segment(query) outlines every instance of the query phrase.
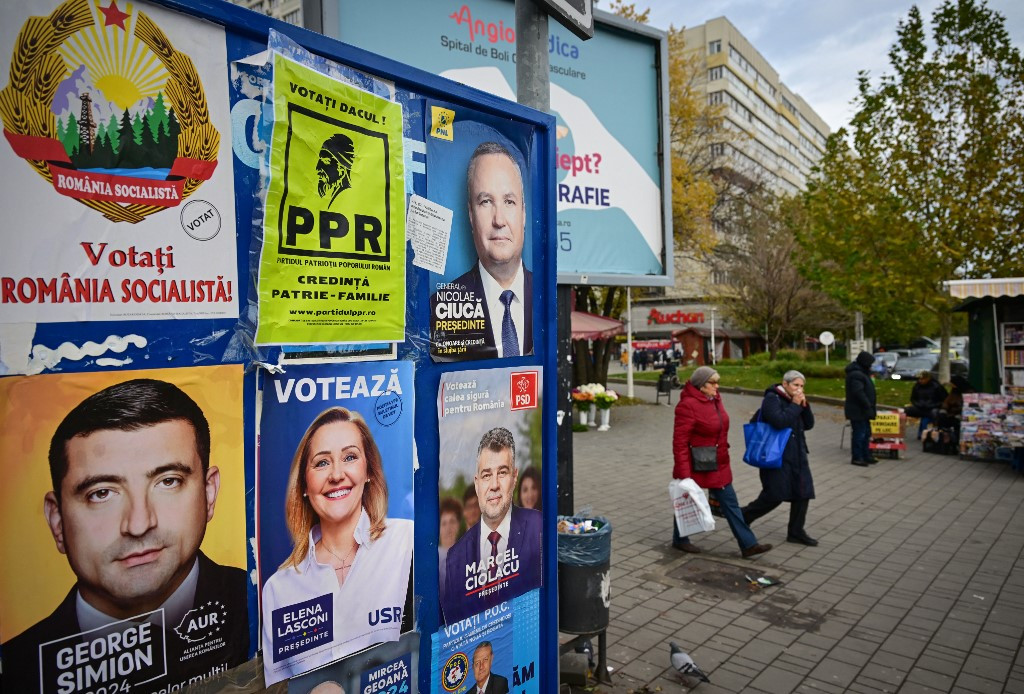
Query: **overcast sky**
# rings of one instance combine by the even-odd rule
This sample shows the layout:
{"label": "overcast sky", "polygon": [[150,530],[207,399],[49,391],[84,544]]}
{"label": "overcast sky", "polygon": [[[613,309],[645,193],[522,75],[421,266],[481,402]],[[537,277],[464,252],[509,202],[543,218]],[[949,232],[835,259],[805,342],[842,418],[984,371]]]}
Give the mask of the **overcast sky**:
{"label": "overcast sky", "polygon": [[[853,114],[850,102],[856,93],[856,78],[859,70],[867,70],[874,76],[889,71],[887,52],[896,37],[896,26],[912,5],[917,3],[927,24],[939,0],[922,0],[916,3],[902,0],[637,0],[636,8],[651,7],[650,25],[660,28],[694,26],[724,15],[777,71],[783,82],[806,100],[833,130],[845,125]],[[1003,15],[1011,39],[1019,49],[1024,50],[1024,0],[990,0],[988,6]]]}

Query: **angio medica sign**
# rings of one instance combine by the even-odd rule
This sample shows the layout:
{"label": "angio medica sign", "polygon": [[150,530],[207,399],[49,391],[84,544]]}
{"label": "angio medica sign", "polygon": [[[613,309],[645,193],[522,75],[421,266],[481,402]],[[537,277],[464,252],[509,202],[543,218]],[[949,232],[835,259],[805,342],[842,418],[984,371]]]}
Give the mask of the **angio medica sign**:
{"label": "angio medica sign", "polygon": [[263,220],[263,240],[258,283],[259,313],[256,340],[257,344],[313,344],[404,340],[405,303],[405,228],[401,106],[333,79],[278,54],[273,53],[273,131],[270,154],[270,178]]}

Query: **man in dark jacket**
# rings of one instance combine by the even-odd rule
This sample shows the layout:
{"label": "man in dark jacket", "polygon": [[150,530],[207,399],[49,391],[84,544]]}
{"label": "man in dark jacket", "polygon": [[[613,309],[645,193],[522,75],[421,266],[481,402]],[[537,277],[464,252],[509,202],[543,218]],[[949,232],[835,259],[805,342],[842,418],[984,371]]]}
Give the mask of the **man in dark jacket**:
{"label": "man in dark jacket", "polygon": [[916,382],[911,391],[911,405],[905,408],[906,414],[911,417],[922,418],[926,417],[935,419],[936,411],[941,407],[948,394],[945,388],[933,377],[929,371],[921,371]]}
{"label": "man in dark jacket", "polygon": [[870,375],[870,370],[874,362],[873,356],[865,351],[861,351],[853,362],[846,366],[845,399],[844,414],[850,422],[851,432],[852,465],[864,466],[879,462],[869,453],[870,431],[870,421],[876,417],[876,390]]}

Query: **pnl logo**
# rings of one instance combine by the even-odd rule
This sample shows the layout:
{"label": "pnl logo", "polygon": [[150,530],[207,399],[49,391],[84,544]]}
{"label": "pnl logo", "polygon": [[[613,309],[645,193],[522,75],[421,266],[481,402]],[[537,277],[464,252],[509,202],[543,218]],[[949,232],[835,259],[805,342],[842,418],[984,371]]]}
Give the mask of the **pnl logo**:
{"label": "pnl logo", "polygon": [[449,109],[437,106],[431,106],[431,135],[436,138],[453,141],[453,125],[455,117],[455,112]]}
{"label": "pnl logo", "polygon": [[469,670],[469,659],[464,653],[458,652],[451,656],[445,664],[442,670],[442,685],[445,692],[454,692],[466,681]]}
{"label": "pnl logo", "polygon": [[92,2],[67,0],[46,17],[30,17],[22,27],[12,49],[9,84],[0,92],[0,113],[5,137],[15,154],[24,160],[60,194],[74,199],[114,222],[137,223],[187,199],[214,174],[221,135],[210,122],[209,109],[200,76],[189,56],[176,50],[168,37],[147,15],[123,0]]}
{"label": "pnl logo", "polygon": [[535,409],[539,403],[539,373],[535,371],[511,372],[511,410]]}

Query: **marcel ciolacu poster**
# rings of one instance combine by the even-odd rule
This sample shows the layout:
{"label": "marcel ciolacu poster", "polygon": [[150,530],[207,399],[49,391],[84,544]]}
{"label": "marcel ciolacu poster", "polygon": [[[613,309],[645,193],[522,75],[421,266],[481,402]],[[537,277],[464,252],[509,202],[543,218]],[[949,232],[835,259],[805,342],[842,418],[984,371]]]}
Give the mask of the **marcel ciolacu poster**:
{"label": "marcel ciolacu poster", "polygon": [[318,344],[404,340],[405,310],[405,196],[401,105],[331,78],[273,52],[273,122],[258,285],[257,344]]}
{"label": "marcel ciolacu poster", "polygon": [[441,623],[451,625],[479,614],[540,586],[542,514],[539,508],[539,487],[536,495],[524,495],[523,484],[530,480],[539,481],[542,456],[541,396],[542,368],[536,366],[517,369],[508,368],[450,372],[442,375],[438,395],[439,470],[439,596],[441,607]]}
{"label": "marcel ciolacu poster", "polygon": [[5,239],[0,257],[0,320],[7,322],[51,322],[185,318],[221,318],[238,316],[235,214],[224,29],[145,2],[58,0],[8,0],[0,4],[0,106],[4,137],[0,144],[0,170],[5,171],[0,193]]}
{"label": "marcel ciolacu poster", "polygon": [[0,379],[0,504],[0,692],[74,694],[78,692],[152,694],[181,690],[240,665],[250,657],[248,598],[251,587],[246,568],[246,527],[243,428],[243,370],[240,364],[131,371],[50,374]]}
{"label": "marcel ciolacu poster", "polygon": [[395,641],[413,628],[410,590],[413,546],[413,365],[408,361],[291,366],[285,372],[264,377],[257,472],[258,559],[265,677],[267,684],[293,677],[379,643]]}

